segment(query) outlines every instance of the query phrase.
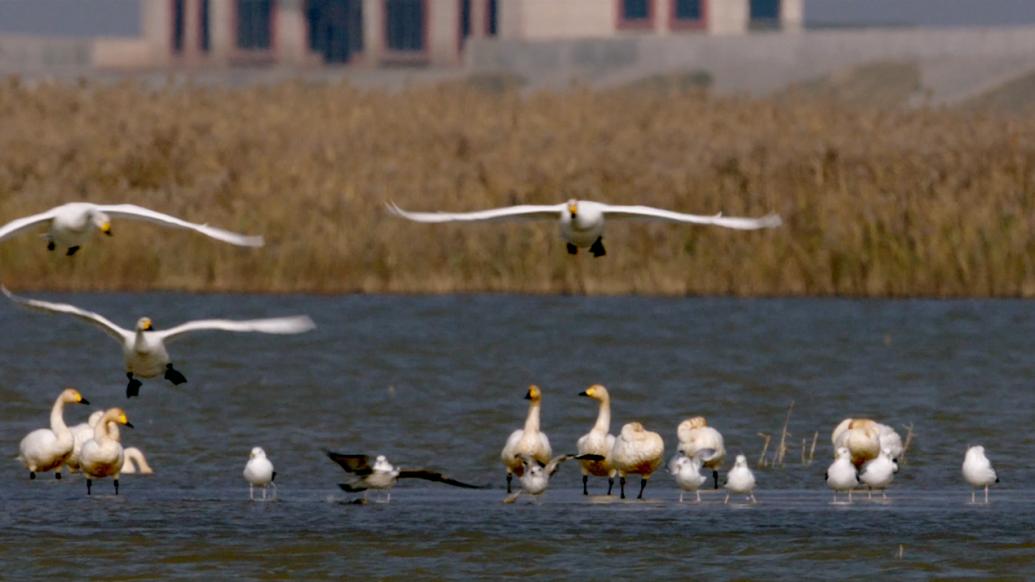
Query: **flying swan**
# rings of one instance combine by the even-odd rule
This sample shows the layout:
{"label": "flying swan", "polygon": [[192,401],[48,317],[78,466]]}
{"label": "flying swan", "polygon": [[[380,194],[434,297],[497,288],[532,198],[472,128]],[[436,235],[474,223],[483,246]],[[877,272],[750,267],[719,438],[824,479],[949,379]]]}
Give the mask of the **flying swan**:
{"label": "flying swan", "polygon": [[203,224],[191,223],[170,215],[129,204],[101,205],[79,202],[62,205],[38,214],[14,220],[0,228],[0,242],[20,232],[44,223],[48,223],[48,230],[45,236],[48,250],[52,251],[59,247],[66,248],[66,256],[73,256],[93,234],[96,229],[108,236],[112,236],[111,217],[141,220],[173,228],[192,230],[214,239],[238,246],[261,247],[264,243],[262,236],[246,236]]}
{"label": "flying swan", "polygon": [[739,230],[751,230],[779,227],[783,222],[778,215],[772,214],[759,218],[722,217],[721,213],[709,216],[682,213],[646,206],[611,205],[597,202],[571,199],[564,203],[552,205],[522,205],[462,213],[434,212],[409,212],[390,202],[386,204],[389,213],[415,222],[432,223],[535,219],[558,219],[561,235],[566,242],[568,254],[577,254],[579,248],[588,248],[595,258],[607,254],[602,241],[605,218],[653,220],[704,225],[710,225]]}
{"label": "flying swan", "polygon": [[230,320],[201,320],[185,323],[164,331],[155,331],[152,320],[146,317],[140,318],[133,331],[121,328],[99,314],[80,309],[68,304],[56,303],[17,297],[0,284],[0,290],[11,300],[28,308],[46,312],[67,314],[95,325],[121,344],[128,383],[127,388],[127,398],[138,396],[142,382],[136,377],[153,378],[161,374],[175,385],[187,382],[187,378],[173,367],[165,344],[189,333],[201,331],[257,332],[272,334],[296,334],[314,329],[315,325],[309,317],[303,316],[238,321]]}

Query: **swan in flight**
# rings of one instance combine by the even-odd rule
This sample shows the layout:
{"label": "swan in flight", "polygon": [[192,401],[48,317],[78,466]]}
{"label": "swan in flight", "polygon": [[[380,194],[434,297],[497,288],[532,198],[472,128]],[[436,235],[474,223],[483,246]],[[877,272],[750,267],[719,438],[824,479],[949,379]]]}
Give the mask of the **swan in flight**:
{"label": "swan in flight", "polygon": [[258,486],[262,488],[262,501],[266,501],[267,497],[267,490],[271,485],[273,489],[272,499],[276,499],[276,485],[274,482],[276,475],[272,462],[268,459],[264,450],[260,447],[254,447],[250,453],[249,459],[243,471],[243,475],[245,479],[249,484],[249,493],[250,499],[254,501],[254,487]]}
{"label": "swan in flight", "polygon": [[587,485],[589,476],[608,477],[608,490],[607,495],[611,495],[616,471],[609,459],[616,437],[609,433],[611,414],[610,399],[608,391],[604,386],[597,384],[580,393],[579,396],[589,397],[599,402],[598,417],[593,427],[589,432],[578,439],[577,444],[578,455],[594,455],[601,456],[600,460],[580,460],[581,465],[583,490],[584,495],[588,495]]}
{"label": "swan in flight", "polygon": [[962,466],[962,473],[966,481],[973,487],[971,504],[976,503],[976,490],[984,487],[984,504],[989,504],[989,486],[995,483],[999,483],[998,475],[987,457],[983,446],[971,446],[966,452],[964,462]]}
{"label": "swan in flight", "polygon": [[559,223],[561,235],[566,242],[568,254],[576,254],[579,248],[587,248],[596,257],[604,256],[606,252],[602,241],[605,218],[653,220],[715,226],[740,230],[752,230],[778,227],[783,223],[779,215],[773,214],[758,218],[723,217],[721,213],[709,216],[680,213],[646,206],[611,205],[597,202],[571,199],[564,203],[551,205],[521,205],[480,211],[460,213],[436,212],[415,212],[407,211],[390,202],[386,204],[389,213],[415,222],[431,223],[537,219],[556,219]]}
{"label": "swan in flight", "polygon": [[395,466],[388,462],[384,455],[378,455],[371,466],[369,456],[364,454],[345,454],[326,451],[327,456],[354,477],[347,483],[340,483],[339,487],[346,492],[353,493],[363,492],[365,502],[367,489],[383,490],[387,492],[386,502],[390,502],[391,496],[390,490],[395,486],[398,480],[411,478],[432,481],[463,488],[476,489],[481,487],[454,480],[442,473],[422,468],[406,469]]}
{"label": "swan in flight", "polygon": [[712,470],[714,488],[718,490],[718,469],[722,466],[726,453],[723,435],[716,429],[709,426],[705,417],[697,416],[685,420],[677,426],[677,437],[679,441],[678,450],[687,456],[692,458],[700,454],[704,451],[711,451],[707,456],[702,457],[702,466]]}
{"label": "swan in flight", "polygon": [[637,499],[642,499],[645,487],[652,474],[661,466],[664,453],[664,446],[663,439],[658,433],[646,430],[642,424],[638,422],[625,424],[616,440],[611,455],[612,462],[618,473],[620,486],[620,498],[625,499],[624,487],[626,482],[626,474],[639,474],[641,478],[640,490]]}
{"label": "swan in flight", "polygon": [[552,451],[548,436],[540,431],[540,413],[542,394],[539,386],[531,385],[524,398],[530,401],[528,412],[524,428],[513,431],[501,452],[500,458],[506,469],[507,494],[512,493],[512,479],[514,474],[522,476],[524,468],[521,457],[529,457],[545,465],[551,460]]}
{"label": "swan in flight", "polygon": [[30,479],[36,479],[36,473],[54,470],[56,478],[61,479],[60,468],[71,454],[74,446],[74,436],[63,420],[64,407],[65,403],[90,404],[76,389],[68,388],[60,393],[53,405],[50,417],[51,427],[34,430],[25,436],[20,442],[18,459],[30,472]]}
{"label": "swan in flight", "polygon": [[677,453],[670,462],[669,470],[680,489],[679,503],[684,503],[684,492],[689,491],[696,492],[696,503],[701,503],[700,487],[708,478],[700,473],[705,458],[711,458],[714,454],[714,450],[704,448],[691,457],[682,452]]}
{"label": "swan in flight", "polygon": [[868,498],[872,500],[872,490],[877,489],[881,491],[882,499],[887,500],[886,489],[893,479],[894,475],[898,470],[898,465],[896,460],[892,456],[890,450],[885,448],[877,458],[871,460],[864,464],[859,474],[859,480],[868,487]]}
{"label": "swan in flight", "polygon": [[833,504],[837,504],[838,500],[837,495],[838,491],[848,491],[848,503],[852,504],[852,493],[853,489],[859,486],[859,481],[858,470],[852,462],[850,451],[844,447],[840,447],[837,451],[837,456],[835,460],[829,467],[825,475],[826,484],[834,491]]}
{"label": "swan in flight", "polygon": [[247,236],[202,224],[191,223],[175,217],[130,204],[100,205],[90,203],[76,202],[59,206],[38,214],[14,220],[0,227],[0,242],[20,232],[44,223],[48,223],[48,230],[45,236],[48,250],[52,251],[59,247],[65,248],[68,256],[74,255],[96,230],[108,236],[112,236],[111,218],[123,218],[147,221],[168,227],[192,230],[211,238],[238,246],[261,247],[264,243],[261,236]]}
{"label": "swan in flight", "polygon": [[753,473],[749,467],[745,456],[741,454],[736,457],[734,466],[727,474],[725,486],[728,491],[723,504],[728,504],[732,493],[743,494],[747,494],[752,504],[757,502],[753,492],[756,485],[756,480]]}
{"label": "swan in flight", "polygon": [[0,290],[11,300],[30,309],[69,315],[92,324],[104,331],[122,345],[126,375],[129,380],[126,393],[129,398],[138,396],[142,382],[136,377],[151,378],[161,375],[176,386],[188,380],[173,367],[165,344],[181,337],[186,334],[201,331],[258,332],[270,334],[296,334],[312,330],[316,326],[308,316],[301,316],[240,321],[228,320],[201,320],[190,322],[162,331],[155,331],[152,319],[140,317],[133,331],[119,327],[101,315],[66,304],[49,302],[17,297],[0,284]]}
{"label": "swan in flight", "polygon": [[577,459],[583,462],[602,462],[605,457],[599,454],[584,454],[576,455],[568,454],[555,457],[544,465],[529,456],[520,456],[523,466],[523,470],[520,480],[522,489],[506,497],[504,503],[513,503],[523,493],[527,493],[533,496],[537,503],[541,494],[548,488],[550,478],[558,469],[561,463],[573,459]]}
{"label": "swan in flight", "polygon": [[124,453],[117,433],[111,433],[108,423],[115,423],[123,425],[129,428],[134,428],[122,408],[111,408],[105,412],[94,428],[94,437],[83,444],[79,458],[80,468],[86,478],[88,496],[92,493],[92,480],[107,477],[113,477],[115,495],[119,495],[119,478],[124,461]]}

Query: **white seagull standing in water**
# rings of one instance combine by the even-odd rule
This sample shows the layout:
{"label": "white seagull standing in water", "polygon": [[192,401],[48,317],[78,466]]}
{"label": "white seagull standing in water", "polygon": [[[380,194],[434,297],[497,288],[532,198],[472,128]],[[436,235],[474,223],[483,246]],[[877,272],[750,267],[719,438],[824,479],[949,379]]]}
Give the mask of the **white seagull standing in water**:
{"label": "white seagull standing in water", "polygon": [[596,202],[571,199],[564,203],[551,205],[522,205],[462,213],[434,212],[412,212],[404,210],[393,203],[385,204],[391,214],[417,222],[432,223],[534,219],[558,219],[561,235],[566,242],[568,254],[576,254],[579,248],[587,248],[596,257],[604,256],[606,252],[602,241],[605,218],[651,220],[716,226],[740,230],[752,230],[778,227],[783,223],[778,215],[772,214],[759,218],[722,217],[721,213],[710,216],[687,214],[646,206],[612,205]]}
{"label": "white seagull standing in water", "polygon": [[728,504],[730,499],[731,493],[743,494],[747,494],[752,504],[757,502],[753,493],[756,484],[756,480],[751,470],[748,466],[746,458],[742,453],[736,457],[734,466],[727,474],[725,486],[728,492],[723,504]]}
{"label": "white seagull standing in water", "polygon": [[249,484],[249,495],[251,500],[255,500],[254,493],[254,487],[258,486],[262,488],[262,501],[267,501],[267,490],[271,485],[273,488],[272,498],[276,500],[276,485],[274,482],[276,475],[273,464],[268,458],[264,450],[260,447],[254,447],[250,453],[249,459],[243,471],[243,475],[245,479]]}
{"label": "white seagull standing in water", "polygon": [[984,487],[984,504],[989,504],[989,486],[995,483],[999,483],[998,475],[985,454],[984,446],[979,445],[970,447],[966,452],[965,458],[962,468],[962,473],[966,481],[973,487],[971,504],[976,503],[976,490]]}
{"label": "white seagull standing in water", "polygon": [[88,239],[97,231],[112,237],[111,217],[148,221],[168,227],[192,230],[214,239],[238,246],[261,247],[264,243],[261,236],[247,236],[202,224],[191,223],[175,217],[130,204],[100,205],[90,203],[76,202],[59,206],[38,214],[14,220],[0,228],[0,242],[22,231],[47,222],[48,230],[45,235],[48,250],[52,251],[59,247],[65,248],[68,256],[73,256]]}
{"label": "white seagull standing in water", "polygon": [[255,332],[271,334],[295,334],[313,330],[315,325],[309,317],[305,316],[236,321],[232,320],[201,320],[185,323],[164,331],[155,331],[152,320],[145,317],[139,319],[134,330],[127,330],[116,325],[101,315],[66,304],[28,299],[16,296],[0,284],[0,290],[11,300],[26,307],[40,311],[70,315],[94,325],[104,331],[122,346],[126,375],[129,380],[127,387],[127,397],[138,396],[142,382],[136,377],[153,378],[161,375],[176,386],[188,381],[182,373],[174,369],[165,344],[186,334],[200,331]]}
{"label": "white seagull standing in water", "polygon": [[825,479],[828,485],[834,492],[833,503],[838,504],[837,495],[838,491],[848,491],[848,503],[852,503],[852,493],[853,489],[859,486],[858,470],[852,462],[851,453],[846,447],[840,447],[837,451],[836,459],[829,467],[825,475]]}
{"label": "white seagull standing in water", "polygon": [[345,471],[354,477],[349,483],[340,483],[339,487],[346,492],[353,493],[363,492],[365,502],[367,489],[383,490],[387,492],[386,502],[390,502],[391,496],[390,490],[395,486],[398,480],[411,478],[432,481],[463,488],[476,489],[481,487],[452,479],[442,473],[426,469],[402,469],[389,463],[384,455],[378,455],[371,466],[369,456],[364,454],[345,454],[326,451],[327,456],[342,467]]}
{"label": "white seagull standing in water", "polygon": [[669,466],[670,472],[680,488],[679,503],[683,503],[685,491],[693,491],[696,495],[696,502],[701,503],[700,487],[708,478],[700,472],[705,458],[710,457],[714,454],[714,449],[699,450],[692,458],[681,451],[671,459]]}
{"label": "white seagull standing in water", "polygon": [[544,465],[530,456],[520,456],[524,467],[520,480],[522,489],[506,497],[504,503],[513,503],[523,493],[527,493],[533,496],[537,503],[541,494],[548,488],[549,480],[563,462],[572,459],[577,459],[584,462],[602,462],[605,456],[597,454],[590,454],[574,455],[568,454],[555,457]]}
{"label": "white seagull standing in water", "polygon": [[897,460],[892,457],[890,450],[885,448],[877,458],[871,460],[864,464],[859,475],[859,480],[868,487],[868,498],[872,498],[872,489],[880,489],[883,500],[887,500],[886,489],[893,479],[894,475],[898,470]]}

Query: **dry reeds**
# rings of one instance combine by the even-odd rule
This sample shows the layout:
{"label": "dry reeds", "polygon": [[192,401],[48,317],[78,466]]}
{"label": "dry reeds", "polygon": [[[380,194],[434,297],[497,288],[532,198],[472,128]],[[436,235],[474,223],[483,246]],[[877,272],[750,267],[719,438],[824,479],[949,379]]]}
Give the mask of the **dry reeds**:
{"label": "dry reeds", "polygon": [[[72,200],[137,203],[192,219],[267,237],[268,248],[252,252],[145,225],[119,222],[115,240],[100,240],[72,260],[47,255],[39,238],[29,235],[0,243],[0,279],[16,288],[229,290],[283,292],[496,292],[622,294],[1033,296],[1035,284],[1035,118],[1002,118],[949,110],[887,111],[848,109],[826,104],[710,98],[701,93],[661,94],[648,91],[570,92],[524,96],[452,85],[385,93],[338,85],[297,83],[247,88],[178,86],[157,90],[131,84],[26,84],[5,80],[0,85],[0,223]],[[774,210],[785,216],[785,228],[762,232],[637,223],[609,225],[607,258],[568,257],[552,224],[422,226],[388,217],[381,206],[389,199],[409,208],[466,210],[519,203],[556,203],[571,197],[648,204],[691,212],[757,216]],[[176,253],[155,252],[158,242],[175,245]]]}

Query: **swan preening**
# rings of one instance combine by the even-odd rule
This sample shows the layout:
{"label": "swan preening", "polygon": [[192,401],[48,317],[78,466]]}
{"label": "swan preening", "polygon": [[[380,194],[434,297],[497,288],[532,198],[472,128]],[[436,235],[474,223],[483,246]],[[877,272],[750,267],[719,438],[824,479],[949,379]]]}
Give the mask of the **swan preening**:
{"label": "swan preening", "polygon": [[528,412],[523,429],[519,429],[512,432],[501,452],[500,458],[506,469],[507,494],[511,493],[513,475],[522,476],[524,469],[522,458],[527,457],[535,460],[544,465],[551,461],[552,451],[548,437],[540,431],[540,415],[542,392],[538,386],[531,385],[524,398],[530,401]]}
{"label": "swan preening", "polygon": [[139,319],[133,330],[124,329],[99,314],[81,309],[71,305],[24,298],[14,295],[0,284],[0,290],[12,301],[28,308],[41,311],[69,315],[92,324],[108,334],[121,345],[128,382],[126,395],[130,398],[138,395],[142,383],[138,378],[153,378],[161,375],[176,386],[187,381],[183,374],[174,368],[165,345],[187,334],[201,331],[254,332],[273,334],[295,334],[311,330],[316,326],[308,316],[300,316],[241,321],[229,320],[201,320],[190,322],[162,331],[156,331],[152,319],[145,317]]}
{"label": "swan preening", "polygon": [[403,469],[389,463],[384,455],[377,455],[373,465],[370,464],[370,456],[363,454],[345,454],[325,451],[328,457],[339,465],[352,477],[349,482],[339,484],[340,488],[347,492],[354,493],[363,492],[365,501],[367,490],[371,489],[387,491],[387,497],[386,502],[390,502],[391,496],[390,490],[395,486],[398,480],[411,478],[432,481],[463,488],[475,489],[480,487],[455,480],[442,473],[426,469]]}
{"label": "swan preening", "polygon": [[726,453],[723,436],[718,430],[709,426],[705,417],[697,416],[686,419],[677,426],[677,435],[679,442],[678,450],[688,457],[694,457],[705,451],[711,451],[707,456],[702,457],[702,466],[712,470],[714,488],[718,490],[718,469],[722,466]]}
{"label": "swan preening", "polygon": [[538,503],[539,496],[548,488],[550,478],[558,469],[561,463],[573,459],[577,459],[583,462],[602,462],[605,456],[597,454],[567,454],[555,457],[544,465],[537,460],[527,456],[520,456],[523,468],[520,480],[522,488],[518,491],[509,495],[504,499],[504,503],[512,503],[523,493],[531,494]]}
{"label": "swan preening", "polygon": [[976,503],[976,489],[984,488],[984,504],[989,504],[989,488],[992,484],[999,483],[999,477],[986,455],[983,445],[968,447],[962,467],[963,478],[973,487],[971,503]]}
{"label": "swan preening", "polygon": [[45,235],[48,250],[54,251],[58,247],[65,248],[67,256],[72,256],[97,232],[112,236],[111,218],[123,218],[141,220],[168,227],[192,230],[208,237],[238,246],[261,247],[264,240],[259,236],[247,236],[202,224],[191,223],[175,217],[130,204],[102,205],[80,202],[62,205],[38,214],[14,220],[0,228],[0,242],[22,231],[47,223],[48,229]]}
{"label": "swan preening", "polygon": [[43,428],[35,430],[26,435],[20,442],[18,459],[30,472],[30,479],[35,479],[36,473],[54,470],[56,477],[60,479],[60,468],[72,453],[75,443],[73,434],[64,421],[64,407],[65,403],[90,404],[75,388],[67,388],[60,393],[53,405],[50,417],[50,428]]}
{"label": "swan preening", "polygon": [[616,471],[611,462],[610,458],[616,437],[609,432],[611,415],[610,396],[607,390],[604,386],[598,384],[589,387],[578,395],[591,398],[599,402],[598,414],[596,422],[590,431],[577,440],[577,451],[579,455],[592,455],[601,456],[599,460],[584,459],[580,460],[582,474],[583,494],[588,495],[588,476],[608,477],[608,488],[607,495],[611,495]]}
{"label": "swan preening", "polygon": [[753,504],[757,502],[753,492],[756,482],[754,475],[747,463],[746,457],[742,454],[736,456],[734,467],[727,474],[725,486],[728,491],[723,504],[728,504],[732,493],[747,495],[749,500]]}
{"label": "swan preening", "polygon": [[79,455],[79,468],[86,477],[87,491],[89,496],[92,491],[92,480],[107,477],[112,477],[116,496],[119,494],[119,478],[124,462],[124,452],[119,440],[118,433],[111,433],[109,423],[117,423],[129,428],[133,428],[126,415],[125,411],[117,407],[106,410],[94,428],[94,435],[92,439],[86,441],[83,445]]}
{"label": "swan preening", "polygon": [[828,485],[834,491],[833,504],[838,503],[837,493],[840,491],[848,491],[848,503],[852,503],[852,493],[853,489],[859,486],[859,479],[858,470],[852,462],[851,454],[849,450],[843,446],[837,449],[835,461],[830,465],[825,475],[825,479]]}
{"label": "swan preening", "polygon": [[248,462],[247,462],[243,471],[243,475],[245,479],[249,484],[249,496],[251,500],[255,500],[254,491],[255,486],[261,487],[262,491],[262,501],[267,500],[267,491],[269,487],[273,487],[272,499],[276,499],[276,485],[274,482],[276,475],[273,464],[268,458],[264,450],[260,447],[253,447],[250,453]]}
{"label": "swan preening", "polygon": [[634,206],[612,205],[596,202],[571,199],[564,203],[549,205],[521,205],[480,211],[460,213],[438,212],[415,212],[407,211],[390,202],[385,205],[391,214],[416,222],[433,223],[536,219],[557,219],[559,224],[561,235],[566,242],[569,254],[576,254],[579,248],[587,248],[596,258],[607,254],[602,241],[605,218],[650,220],[714,226],[740,230],[750,230],[779,227],[783,222],[778,215],[772,214],[759,218],[723,217],[721,213],[709,216],[682,213],[646,206]]}
{"label": "swan preening", "polygon": [[625,500],[625,491],[626,475],[638,473],[641,477],[640,489],[637,499],[642,499],[645,488],[650,477],[662,463],[664,452],[664,445],[662,437],[657,433],[646,430],[642,424],[638,422],[625,424],[616,440],[611,455],[612,462],[619,475],[620,491],[620,497]]}
{"label": "swan preening", "polygon": [[834,429],[831,439],[835,451],[842,447],[847,448],[851,454],[851,461],[856,467],[860,467],[866,462],[877,457],[883,449],[887,449],[891,455],[892,459],[896,459],[901,455],[903,448],[902,439],[894,429],[887,425],[879,423],[870,419],[862,419],[846,418]]}

